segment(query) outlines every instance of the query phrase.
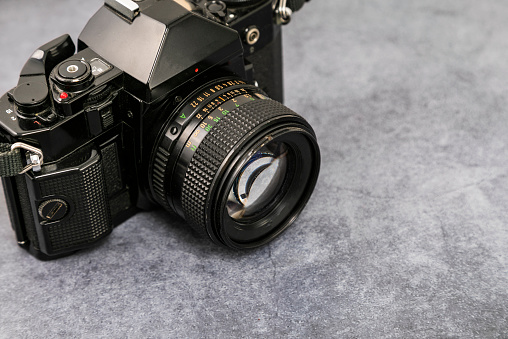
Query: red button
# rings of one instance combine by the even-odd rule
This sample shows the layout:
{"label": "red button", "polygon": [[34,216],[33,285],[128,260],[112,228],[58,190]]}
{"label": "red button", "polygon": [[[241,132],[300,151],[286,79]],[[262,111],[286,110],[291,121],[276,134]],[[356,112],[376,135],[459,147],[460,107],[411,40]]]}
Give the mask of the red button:
{"label": "red button", "polygon": [[68,98],[68,94],[66,92],[62,92],[60,95],[61,100],[62,99],[64,99]]}

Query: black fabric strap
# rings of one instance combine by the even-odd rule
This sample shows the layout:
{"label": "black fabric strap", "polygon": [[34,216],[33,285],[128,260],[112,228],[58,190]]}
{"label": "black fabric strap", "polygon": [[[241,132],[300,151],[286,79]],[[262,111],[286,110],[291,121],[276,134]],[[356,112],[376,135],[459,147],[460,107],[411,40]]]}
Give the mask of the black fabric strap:
{"label": "black fabric strap", "polygon": [[4,143],[0,143],[0,177],[9,177],[18,175],[23,170],[25,166],[20,149],[17,148],[11,151],[11,144]]}

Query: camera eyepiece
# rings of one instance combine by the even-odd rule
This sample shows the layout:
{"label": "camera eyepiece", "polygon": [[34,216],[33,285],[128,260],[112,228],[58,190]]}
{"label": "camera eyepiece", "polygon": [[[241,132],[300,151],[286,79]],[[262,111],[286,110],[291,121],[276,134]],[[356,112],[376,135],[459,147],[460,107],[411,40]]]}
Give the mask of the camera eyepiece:
{"label": "camera eyepiece", "polygon": [[[308,201],[315,185],[319,173],[320,154],[313,130],[304,119],[283,105],[266,97],[258,88],[237,80],[224,80],[205,86],[181,105],[162,129],[151,163],[151,185],[153,196],[162,206],[179,214],[199,233],[222,245],[237,249],[257,247],[269,242],[291,225]],[[178,124],[180,133],[176,138],[171,131]]]}

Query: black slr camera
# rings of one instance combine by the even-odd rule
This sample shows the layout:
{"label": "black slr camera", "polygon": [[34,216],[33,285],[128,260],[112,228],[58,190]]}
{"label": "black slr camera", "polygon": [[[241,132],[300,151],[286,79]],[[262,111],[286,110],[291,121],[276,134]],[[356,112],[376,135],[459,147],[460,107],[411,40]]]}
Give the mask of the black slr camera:
{"label": "black slr camera", "polygon": [[184,219],[200,234],[218,244],[237,249],[253,248],[269,242],[292,224],[309,199],[319,175],[320,155],[314,131],[304,119],[278,102],[283,100],[281,26],[289,21],[291,13],[301,8],[305,0],[230,0],[217,1],[195,0],[106,0],[104,6],[91,18],[79,37],[77,51],[69,35],[64,35],[42,46],[33,53],[21,71],[18,85],[0,98],[0,170],[12,225],[19,244],[39,259],[53,259],[90,246],[111,233],[112,229],[138,210],[161,206]]}

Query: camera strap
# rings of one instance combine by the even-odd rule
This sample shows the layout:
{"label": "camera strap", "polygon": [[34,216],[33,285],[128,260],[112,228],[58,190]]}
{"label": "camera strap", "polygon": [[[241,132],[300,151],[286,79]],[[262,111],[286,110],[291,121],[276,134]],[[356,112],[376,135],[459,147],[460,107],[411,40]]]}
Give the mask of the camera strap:
{"label": "camera strap", "polygon": [[[39,170],[43,159],[42,151],[39,149],[21,142],[19,142],[12,144],[4,143],[0,143],[0,177],[10,177],[25,173],[30,169]],[[25,153],[21,152],[21,149],[25,150]]]}

